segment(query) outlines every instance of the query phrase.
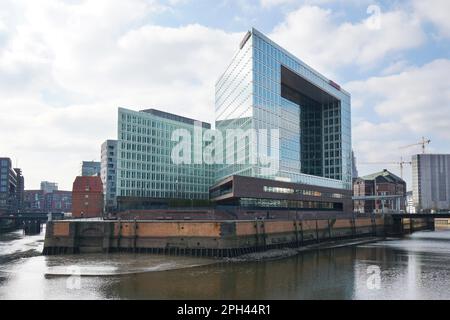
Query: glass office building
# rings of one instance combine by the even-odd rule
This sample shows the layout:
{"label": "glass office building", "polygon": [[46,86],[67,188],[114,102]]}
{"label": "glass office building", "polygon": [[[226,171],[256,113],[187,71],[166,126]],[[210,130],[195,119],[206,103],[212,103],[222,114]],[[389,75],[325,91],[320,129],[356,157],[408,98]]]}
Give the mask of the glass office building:
{"label": "glass office building", "polygon": [[420,154],[412,156],[412,187],[413,191],[412,200],[416,212],[433,212],[444,211],[448,212],[450,209],[450,154]]}
{"label": "glass office building", "polygon": [[[249,135],[242,144],[227,140],[224,149],[226,162],[218,168],[215,177],[216,183],[232,175],[238,175],[333,188],[350,190],[352,186],[351,117],[351,96],[337,84],[323,76],[253,28],[245,36],[231,63],[216,84],[215,110],[216,114],[216,128],[225,134],[228,129],[242,129],[242,131],[268,129],[268,139],[259,139]],[[278,155],[278,170],[272,174],[267,174],[262,163],[250,161],[252,151],[258,154]],[[270,142],[273,129],[278,129],[277,139],[279,143]]]}
{"label": "glass office building", "polygon": [[[159,199],[207,200],[209,196],[209,188],[213,182],[213,166],[205,164],[176,164],[172,161],[171,154],[177,142],[172,141],[172,133],[178,129],[186,129],[194,138],[194,124],[203,132],[210,128],[210,124],[196,121],[191,119],[153,109],[145,110],[137,112],[119,107],[118,116],[117,170],[117,180],[116,189],[117,201],[123,203],[123,200],[135,198],[148,199],[147,203],[141,203],[141,207],[147,207],[157,203]],[[191,148],[193,158],[196,151],[202,152],[203,142],[193,140]]]}

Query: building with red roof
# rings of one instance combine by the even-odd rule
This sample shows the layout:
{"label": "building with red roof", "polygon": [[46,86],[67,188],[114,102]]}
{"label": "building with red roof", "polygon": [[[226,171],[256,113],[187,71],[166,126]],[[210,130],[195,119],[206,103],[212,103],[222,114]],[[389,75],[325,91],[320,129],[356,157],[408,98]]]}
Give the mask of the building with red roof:
{"label": "building with red roof", "polygon": [[76,218],[86,218],[101,217],[103,213],[104,200],[103,189],[103,185],[100,176],[78,176],[73,183],[72,198],[72,216]]}

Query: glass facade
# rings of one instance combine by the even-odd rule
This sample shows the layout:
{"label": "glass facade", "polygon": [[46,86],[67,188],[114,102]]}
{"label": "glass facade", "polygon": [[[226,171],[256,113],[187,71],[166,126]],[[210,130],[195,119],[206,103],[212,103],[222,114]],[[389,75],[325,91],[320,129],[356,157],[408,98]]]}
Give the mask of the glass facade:
{"label": "glass facade", "polygon": [[[266,154],[270,155],[279,154],[279,169],[276,173],[269,175],[263,170],[264,166],[259,162],[242,161],[228,162],[217,170],[215,180],[219,181],[231,175],[241,175],[279,180],[348,190],[352,189],[351,118],[350,95],[333,82],[327,79],[253,28],[246,36],[239,50],[235,55],[231,63],[216,84],[216,129],[224,132],[229,129],[256,130],[267,129],[269,133],[267,141],[250,136],[236,146],[236,142],[227,140],[223,151],[227,159],[237,159],[239,148],[245,149],[245,160],[248,160],[252,152],[256,152],[258,156]],[[279,129],[279,144],[270,143],[271,129]]]}
{"label": "glass facade", "polygon": [[[171,140],[173,132],[178,129],[184,129],[190,132],[194,137],[194,120],[152,109],[138,112],[130,110],[119,108],[118,115],[117,171],[116,196],[121,197],[140,197],[160,199],[192,199],[204,200],[209,198],[209,188],[213,182],[213,166],[205,164],[184,164],[178,165],[173,163],[171,156],[173,147],[178,143]],[[203,146],[199,146],[194,143],[191,145],[193,158],[196,151],[201,151]],[[202,131],[211,128],[209,124],[200,122]]]}
{"label": "glass facade", "polygon": [[436,211],[446,211],[450,210],[450,154],[419,154],[412,157],[412,174],[413,204],[418,212],[423,211],[427,212]]}
{"label": "glass facade", "polygon": [[309,201],[283,200],[270,199],[256,198],[241,198],[239,201],[239,205],[246,208],[250,208],[261,209],[261,208],[268,209],[274,209],[272,208],[281,209],[287,209],[310,210],[334,210],[342,208],[342,205],[338,203],[325,202]]}

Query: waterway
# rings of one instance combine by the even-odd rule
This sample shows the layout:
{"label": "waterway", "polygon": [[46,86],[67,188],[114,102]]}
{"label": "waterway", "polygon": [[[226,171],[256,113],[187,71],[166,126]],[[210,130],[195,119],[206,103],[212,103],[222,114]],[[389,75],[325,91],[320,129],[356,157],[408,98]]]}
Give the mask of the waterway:
{"label": "waterway", "polygon": [[401,239],[392,239],[350,246],[342,246],[310,251],[281,259],[260,261],[227,262],[210,259],[125,254],[99,255],[57,256],[45,257],[41,255],[43,245],[44,231],[39,235],[28,237],[17,231],[0,235],[0,299],[389,299],[450,299],[450,229],[431,232],[420,232]]}

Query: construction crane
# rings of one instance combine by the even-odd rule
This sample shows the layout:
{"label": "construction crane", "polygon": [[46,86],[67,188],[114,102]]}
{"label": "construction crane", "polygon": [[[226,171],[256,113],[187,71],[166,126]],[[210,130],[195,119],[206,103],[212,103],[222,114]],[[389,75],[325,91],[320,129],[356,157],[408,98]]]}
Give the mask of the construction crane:
{"label": "construction crane", "polygon": [[401,147],[398,149],[404,149],[420,145],[422,146],[422,153],[425,154],[426,152],[426,145],[430,144],[431,142],[431,140],[424,137],[422,137],[422,141],[421,141],[418,143],[413,144]]}
{"label": "construction crane", "polygon": [[385,165],[383,164],[390,165],[397,165],[400,167],[401,177],[403,179],[404,166],[407,165],[412,165],[412,162],[410,161],[404,161],[402,157],[401,160],[398,162],[363,162],[358,164],[361,165]]}

